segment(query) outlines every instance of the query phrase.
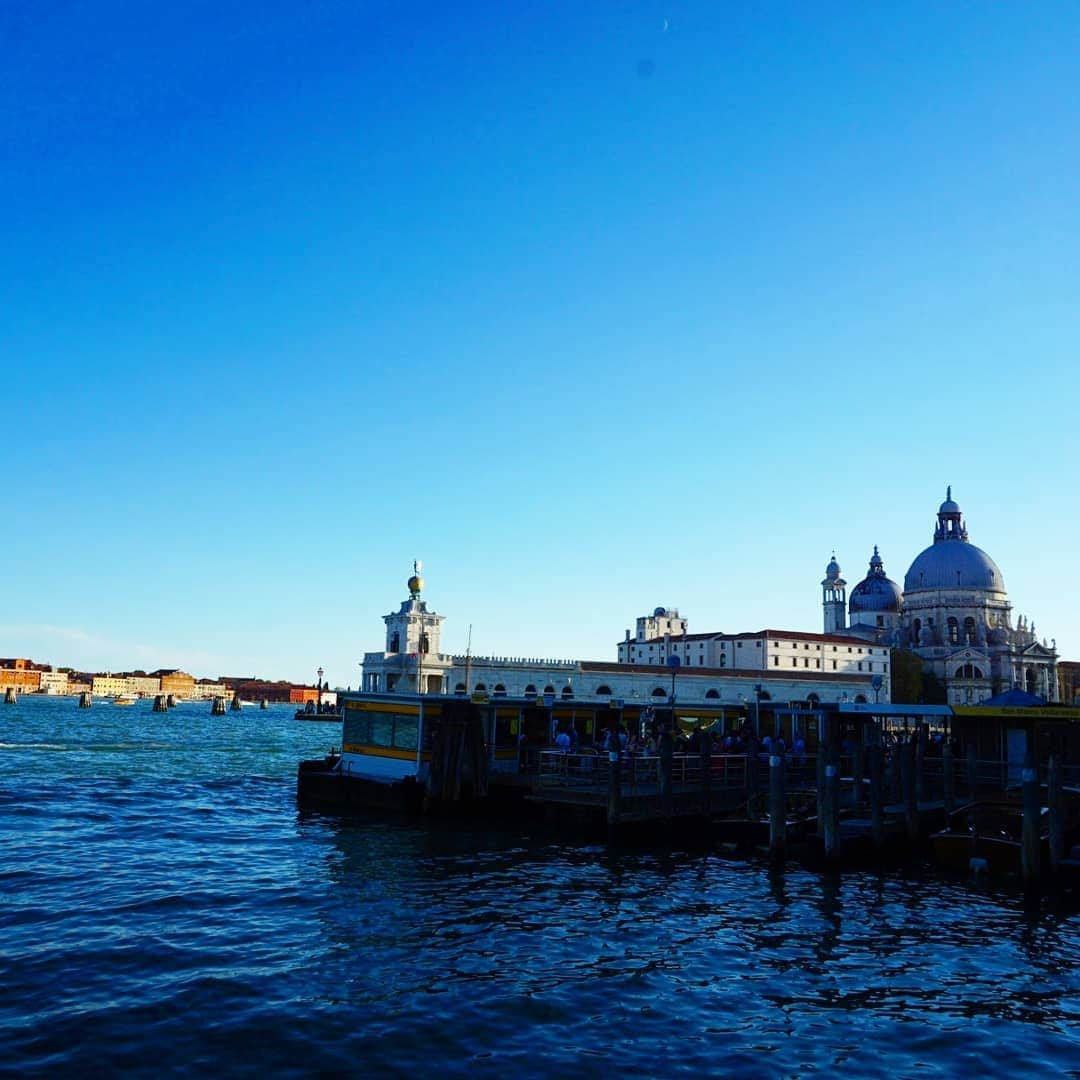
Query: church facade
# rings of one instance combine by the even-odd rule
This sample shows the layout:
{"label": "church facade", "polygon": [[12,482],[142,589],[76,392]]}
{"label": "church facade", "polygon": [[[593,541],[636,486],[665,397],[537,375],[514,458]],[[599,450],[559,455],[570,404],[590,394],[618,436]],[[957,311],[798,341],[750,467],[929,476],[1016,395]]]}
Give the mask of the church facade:
{"label": "church facade", "polygon": [[950,488],[938,511],[933,543],[917,556],[905,574],[903,589],[888,577],[876,545],[867,574],[846,599],[846,585],[834,554],[822,583],[823,622],[826,633],[843,633],[878,643],[908,649],[921,659],[924,672],[933,675],[944,685],[948,704],[975,704],[1016,687],[1054,702],[1059,696],[1056,643],[1038,639],[1034,625],[1021,615],[1014,624],[1003,575],[991,556],[970,542],[960,506],[952,499]]}

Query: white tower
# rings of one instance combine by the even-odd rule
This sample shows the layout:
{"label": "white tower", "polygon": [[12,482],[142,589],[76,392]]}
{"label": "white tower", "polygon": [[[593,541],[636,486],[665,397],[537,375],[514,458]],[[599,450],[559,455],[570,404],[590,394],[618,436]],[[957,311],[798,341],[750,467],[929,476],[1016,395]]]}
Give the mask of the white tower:
{"label": "white tower", "polygon": [[826,570],[826,578],[822,581],[823,597],[823,632],[827,634],[842,633],[846,628],[846,581],[840,576],[841,572],[834,552]]}

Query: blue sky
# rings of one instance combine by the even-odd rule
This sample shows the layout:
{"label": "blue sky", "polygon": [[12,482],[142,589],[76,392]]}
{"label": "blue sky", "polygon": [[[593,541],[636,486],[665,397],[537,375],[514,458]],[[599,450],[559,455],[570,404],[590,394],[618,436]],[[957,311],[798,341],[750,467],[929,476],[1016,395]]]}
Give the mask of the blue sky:
{"label": "blue sky", "polygon": [[1013,602],[1069,658],[1080,658],[1075,572],[1080,226],[1080,14],[1074,4],[462,4],[295,2],[162,5],[103,1],[6,5],[0,12],[0,355],[6,375],[7,529],[0,653],[103,669],[182,665],[200,675],[245,673],[356,684],[358,657],[381,643],[381,616],[400,603],[413,558],[424,559],[428,602],[446,616],[444,647],[502,654],[607,658],[633,618],[659,604],[679,606],[693,630],[820,629],[820,578],[834,548],[850,583],[861,577],[875,542],[897,581],[930,537],[947,482],[966,513],[971,539],[999,562]]}

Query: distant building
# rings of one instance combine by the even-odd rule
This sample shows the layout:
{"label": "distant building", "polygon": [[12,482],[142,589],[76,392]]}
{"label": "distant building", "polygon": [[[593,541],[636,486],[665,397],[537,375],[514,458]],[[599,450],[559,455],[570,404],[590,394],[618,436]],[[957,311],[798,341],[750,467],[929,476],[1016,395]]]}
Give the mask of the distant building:
{"label": "distant building", "polygon": [[9,689],[13,689],[18,693],[34,693],[40,689],[41,673],[40,666],[34,665],[31,661],[21,658],[0,660],[0,692],[5,692]]}
{"label": "distant building", "polygon": [[113,697],[128,694],[127,677],[123,675],[109,675],[95,675],[92,680],[91,691],[94,697]]}
{"label": "distant building", "polygon": [[1059,661],[1057,666],[1058,670],[1059,699],[1063,704],[1080,706],[1080,662],[1074,661]]}
{"label": "distant building", "polygon": [[40,673],[40,691],[50,695],[66,695],[71,692],[68,672],[49,671]]}
{"label": "distant building", "polygon": [[195,685],[195,678],[188,673],[175,669],[160,669],[150,674],[160,680],[160,693],[167,695],[172,695],[179,699],[188,700],[192,699]]}

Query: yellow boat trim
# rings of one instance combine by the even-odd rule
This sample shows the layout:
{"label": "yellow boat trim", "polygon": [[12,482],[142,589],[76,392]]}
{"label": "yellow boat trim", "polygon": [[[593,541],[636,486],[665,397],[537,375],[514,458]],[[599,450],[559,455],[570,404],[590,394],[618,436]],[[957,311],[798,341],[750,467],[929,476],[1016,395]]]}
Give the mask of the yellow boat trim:
{"label": "yellow boat trim", "polygon": [[[375,747],[367,745],[345,743],[342,752],[374,757],[415,761],[417,755],[416,750],[382,747]],[[422,752],[421,761],[431,761],[431,752]]]}

